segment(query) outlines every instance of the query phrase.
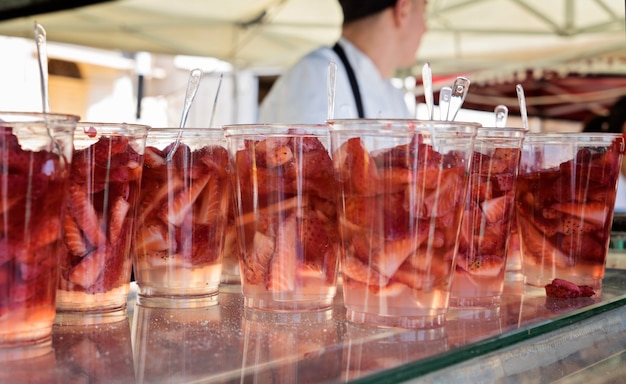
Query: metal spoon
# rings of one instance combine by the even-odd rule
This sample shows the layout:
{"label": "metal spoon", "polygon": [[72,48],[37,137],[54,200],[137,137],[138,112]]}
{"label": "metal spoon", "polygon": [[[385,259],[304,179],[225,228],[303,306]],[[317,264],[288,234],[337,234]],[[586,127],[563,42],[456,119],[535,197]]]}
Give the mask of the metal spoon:
{"label": "metal spoon", "polygon": [[526,101],[523,88],[521,84],[517,84],[516,89],[518,100],[520,107],[520,112],[522,120],[522,124],[523,128],[527,130],[529,129],[528,118],[527,112]]}
{"label": "metal spoon", "polygon": [[335,98],[336,84],[336,79],[337,65],[334,61],[329,61],[328,66],[327,88],[328,104],[327,116],[327,120],[331,121],[334,117]]}
{"label": "metal spoon", "polygon": [[196,94],[199,87],[200,80],[203,74],[202,70],[196,68],[191,71],[187,86],[184,105],[179,126],[180,129],[178,135],[174,144],[171,149],[167,155],[165,160],[168,162],[170,161],[178,148],[188,116],[191,106]]}
{"label": "metal spoon", "polygon": [[508,116],[508,108],[504,105],[501,104],[496,106],[494,110],[495,120],[495,127],[500,128],[502,128],[506,126],[506,124]]}
{"label": "metal spoon", "polygon": [[464,77],[460,76],[456,78],[452,88],[452,91],[450,99],[450,105],[449,110],[446,119],[453,122],[464,101],[467,95],[470,83],[470,80]]}
{"label": "metal spoon", "polygon": [[426,62],[422,69],[422,79],[424,90],[424,95],[427,108],[428,117],[429,121],[433,119],[434,109],[434,101],[432,81],[432,73],[430,63]]}
{"label": "metal spoon", "polygon": [[440,119],[445,121],[448,120],[448,114],[450,105],[450,101],[452,93],[452,87],[442,87],[439,94]]}

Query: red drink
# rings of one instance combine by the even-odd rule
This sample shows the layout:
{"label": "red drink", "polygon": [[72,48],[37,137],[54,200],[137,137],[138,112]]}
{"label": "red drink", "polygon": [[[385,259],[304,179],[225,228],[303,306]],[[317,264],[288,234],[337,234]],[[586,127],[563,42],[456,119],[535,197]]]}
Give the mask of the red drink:
{"label": "red drink", "polygon": [[463,218],[450,305],[457,307],[482,307],[499,305],[500,299],[504,286],[508,246],[511,232],[514,207],[515,185],[522,143],[525,130],[514,128],[479,128],[475,142],[468,188],[468,197]]}
{"label": "red drink", "polygon": [[333,157],[336,177],[340,184],[339,217],[342,246],[342,263],[344,302],[347,308],[347,318],[354,322],[413,328],[442,326],[445,322],[461,217],[466,201],[467,172],[476,128],[472,124],[406,121],[342,120],[332,123]]}
{"label": "red drink", "polygon": [[77,116],[12,113],[0,112],[0,164],[2,171],[0,178],[0,356],[5,360],[12,358],[5,355],[5,348],[42,344],[50,341],[51,329],[55,317],[56,287],[58,280],[58,263],[62,242],[62,219],[70,162],[72,155],[72,137]]}
{"label": "red drink", "polygon": [[335,201],[335,186],[331,161],[328,150],[328,130],[324,125],[270,126],[265,125],[253,126],[226,126],[226,134],[233,163],[233,179],[235,202],[235,223],[238,229],[237,236],[241,250],[240,265],[243,292],[246,306],[260,309],[281,310],[304,310],[329,308],[335,295],[338,257],[338,242]]}
{"label": "red drink", "polygon": [[523,263],[523,272],[528,285],[544,286],[557,277],[580,285],[589,285],[598,292],[601,287],[610,235],[618,174],[624,149],[624,141],[622,135],[606,134],[531,134],[525,140],[518,180],[516,202]]}
{"label": "red drink", "polygon": [[[146,305],[151,305],[146,299],[161,306],[188,304],[193,305],[216,304],[217,294],[220,282],[224,236],[230,198],[230,181],[228,177],[228,153],[224,145],[222,129],[194,129],[183,130],[180,140],[176,145],[179,129],[154,129],[150,132],[147,143],[142,184],[135,251],[135,276],[140,289],[139,298]],[[175,303],[166,299],[177,299]]]}
{"label": "red drink", "polygon": [[74,152],[67,201],[67,211],[64,222],[64,240],[66,251],[61,258],[61,270],[57,303],[57,309],[61,315],[57,320],[63,322],[63,318],[72,314],[107,313],[124,312],[129,288],[131,268],[130,249],[134,234],[136,212],[143,161],[143,153],[148,126],[98,123],[79,123],[74,138]]}

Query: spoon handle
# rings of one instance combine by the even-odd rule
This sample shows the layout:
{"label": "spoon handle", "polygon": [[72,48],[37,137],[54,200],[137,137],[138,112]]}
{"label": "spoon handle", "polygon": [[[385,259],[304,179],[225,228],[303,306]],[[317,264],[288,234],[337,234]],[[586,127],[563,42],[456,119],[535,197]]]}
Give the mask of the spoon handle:
{"label": "spoon handle", "polygon": [[516,90],[519,104],[520,108],[520,112],[522,121],[522,125],[524,129],[528,130],[529,128],[527,110],[526,101],[524,93],[524,90],[521,84],[517,84],[516,86]]}
{"label": "spoon handle", "polygon": [[448,121],[448,114],[450,105],[450,101],[452,93],[452,87],[442,87],[440,91],[439,97],[440,119],[444,121]]}
{"label": "spoon handle", "polygon": [[337,65],[334,61],[329,61],[328,66],[327,89],[328,103],[327,116],[327,120],[332,120],[334,117],[335,99],[336,85],[336,81]]}
{"label": "spoon handle", "polygon": [[42,101],[42,108],[43,112],[48,113],[50,112],[48,85],[48,72],[47,53],[46,32],[43,26],[39,23],[35,23],[34,30],[40,74],[40,85]]}
{"label": "spoon handle", "polygon": [[434,100],[432,82],[432,73],[430,63],[426,62],[422,69],[422,80],[424,88],[424,95],[427,108],[428,117],[429,121],[433,119],[434,107]]}
{"label": "spoon handle", "polygon": [[183,132],[193,100],[195,99],[195,96],[199,87],[200,80],[203,73],[201,69],[196,68],[191,71],[187,85],[184,104],[183,110],[179,126],[180,129],[174,144],[167,155],[165,159],[167,162],[171,161],[178,148],[179,147]]}
{"label": "spoon handle", "polygon": [[213,128],[213,126],[215,115],[218,99],[220,92],[221,87],[223,78],[223,74],[224,73],[220,74],[220,78],[218,84],[215,96],[212,107],[210,119],[209,123],[209,127]]}
{"label": "spoon handle", "polygon": [[464,77],[460,76],[456,78],[452,88],[449,111],[446,119],[453,122],[464,101],[467,95],[470,83],[470,80]]}
{"label": "spoon handle", "polygon": [[504,105],[501,104],[496,106],[494,110],[495,120],[495,126],[498,128],[502,128],[506,126],[506,124],[508,116],[508,108]]}

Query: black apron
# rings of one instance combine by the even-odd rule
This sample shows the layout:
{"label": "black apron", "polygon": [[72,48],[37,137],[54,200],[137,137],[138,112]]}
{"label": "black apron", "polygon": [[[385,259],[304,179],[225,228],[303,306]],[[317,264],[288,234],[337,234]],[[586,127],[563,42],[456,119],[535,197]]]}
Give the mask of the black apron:
{"label": "black apron", "polygon": [[347,72],[349,80],[355,100],[359,119],[365,117],[364,112],[361,96],[358,85],[357,80],[352,67],[349,62],[345,53],[342,47],[336,42],[332,49],[336,52],[343,64]]}

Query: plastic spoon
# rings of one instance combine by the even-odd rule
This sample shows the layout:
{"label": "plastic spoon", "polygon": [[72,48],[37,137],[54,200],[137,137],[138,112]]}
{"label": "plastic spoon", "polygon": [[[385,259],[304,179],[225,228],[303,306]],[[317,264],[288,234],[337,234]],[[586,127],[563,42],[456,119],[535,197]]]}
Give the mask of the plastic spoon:
{"label": "plastic spoon", "polygon": [[526,101],[523,88],[521,84],[517,84],[516,86],[516,90],[519,104],[520,108],[520,112],[522,120],[522,124],[523,128],[527,130],[529,129],[528,118],[527,112]]}
{"label": "plastic spoon", "polygon": [[434,100],[432,82],[432,73],[430,63],[426,62],[422,69],[422,79],[424,90],[424,95],[427,108],[428,117],[429,121],[433,119],[434,109]]}
{"label": "plastic spoon", "polygon": [[440,119],[443,120],[448,120],[448,115],[450,103],[452,92],[452,87],[442,87],[440,91],[439,97]]}
{"label": "plastic spoon", "polygon": [[495,120],[495,127],[500,128],[502,128],[506,126],[506,124],[508,116],[508,108],[504,105],[500,104],[502,105],[497,105],[494,110]]}
{"label": "plastic spoon", "polygon": [[464,77],[460,76],[456,78],[452,88],[450,99],[450,104],[449,109],[446,120],[453,121],[455,118],[459,110],[460,110],[467,95],[470,83],[470,80]]}
{"label": "plastic spoon", "polygon": [[183,132],[193,100],[195,99],[195,96],[199,87],[200,80],[203,74],[202,70],[196,68],[191,71],[186,90],[184,106],[179,125],[180,130],[175,142],[173,146],[167,155],[165,160],[168,162],[170,161],[177,150],[181,140]]}
{"label": "plastic spoon", "polygon": [[219,80],[218,85],[215,96],[211,112],[209,127],[213,127],[213,126],[218,98],[220,91],[223,78],[223,73],[222,73]]}
{"label": "plastic spoon", "polygon": [[334,117],[335,98],[336,84],[336,79],[337,65],[334,61],[329,61],[328,66],[327,88],[328,104],[327,116],[327,120],[331,121]]}
{"label": "plastic spoon", "polygon": [[46,39],[47,34],[43,26],[38,23],[35,23],[34,30],[36,46],[37,46],[37,52],[40,75],[40,85],[42,101],[42,109],[44,113],[49,113],[50,111],[48,87],[48,68],[46,46],[47,46]]}

